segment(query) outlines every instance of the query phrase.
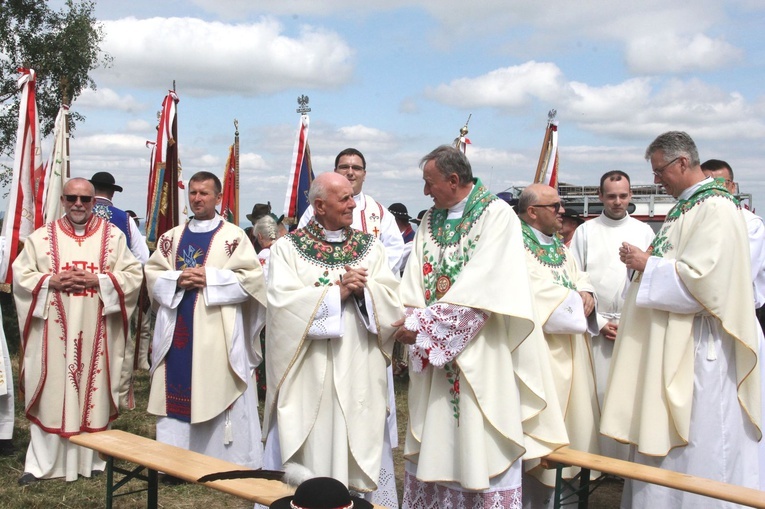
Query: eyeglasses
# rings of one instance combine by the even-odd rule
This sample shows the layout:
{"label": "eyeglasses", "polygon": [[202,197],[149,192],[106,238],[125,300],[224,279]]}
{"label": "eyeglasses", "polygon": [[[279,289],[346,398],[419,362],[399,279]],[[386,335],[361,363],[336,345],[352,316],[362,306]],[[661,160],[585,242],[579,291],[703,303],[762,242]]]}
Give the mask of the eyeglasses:
{"label": "eyeglasses", "polygon": [[89,203],[93,200],[93,196],[84,195],[64,195],[67,202],[74,203],[76,203],[78,199],[79,199],[81,203],[86,204],[84,203]]}
{"label": "eyeglasses", "polygon": [[661,177],[664,171],[670,166],[682,157],[683,156],[678,156],[663,166],[657,169],[652,170],[653,174],[657,177]]}
{"label": "eyeglasses", "polygon": [[342,172],[346,172],[350,170],[356,171],[358,172],[363,171],[366,169],[364,167],[359,165],[355,165],[343,164],[344,165],[340,165],[335,169]]}
{"label": "eyeglasses", "polygon": [[531,206],[536,207],[549,207],[554,209],[554,213],[558,213],[560,209],[563,205],[563,201],[561,201],[551,204],[536,204]]}

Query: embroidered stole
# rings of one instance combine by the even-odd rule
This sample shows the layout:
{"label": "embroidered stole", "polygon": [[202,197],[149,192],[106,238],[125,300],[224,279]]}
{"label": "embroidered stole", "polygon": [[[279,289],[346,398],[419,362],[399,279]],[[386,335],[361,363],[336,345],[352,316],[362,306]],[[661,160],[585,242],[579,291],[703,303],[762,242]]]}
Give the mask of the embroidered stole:
{"label": "embroidered stole", "polygon": [[[192,374],[191,370],[193,354],[194,316],[194,311],[199,294],[199,289],[186,290],[178,307],[176,323],[171,346],[166,356],[166,408],[167,416],[186,422],[191,422],[191,400]],[[181,237],[177,251],[176,260],[176,270],[196,267],[204,264],[213,237],[220,229],[223,223],[220,223],[217,228],[207,232],[193,232],[187,227]]]}

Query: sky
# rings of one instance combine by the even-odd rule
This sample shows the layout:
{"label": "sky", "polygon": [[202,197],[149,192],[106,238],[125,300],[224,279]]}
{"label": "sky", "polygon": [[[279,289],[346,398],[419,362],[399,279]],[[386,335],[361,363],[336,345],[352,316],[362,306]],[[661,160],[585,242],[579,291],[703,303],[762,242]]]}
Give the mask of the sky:
{"label": "sky", "polygon": [[89,177],[97,171],[110,171],[125,189],[115,196],[115,205],[144,215],[150,152],[144,142],[153,140],[162,99],[175,82],[178,104],[178,144],[184,179],[203,169],[222,176],[237,119],[240,133],[240,221],[255,203],[270,201],[277,216],[283,212],[289,169],[299,120],[297,96],[308,95],[311,106],[309,140],[315,174],[332,170],[336,153],[353,146],[367,157],[365,191],[381,203],[404,202],[412,216],[433,204],[423,191],[419,159],[440,144],[451,144],[470,115],[467,154],[475,174],[495,193],[532,181],[550,109],[558,110],[560,181],[576,185],[597,185],[600,175],[615,168],[631,174],[633,184],[653,183],[650,165],[644,158],[645,149],[656,136],[668,130],[686,130],[696,142],[701,160],[713,158],[729,161],[742,192],[752,194],[754,208],[765,210],[765,183],[761,169],[765,131],[765,31],[765,3],[760,0],[643,0],[639,2],[604,0],[534,2],[511,0],[459,2],[452,0],[129,0],[100,0],[95,12],[106,34],[101,48],[113,58],[112,65],[92,72],[98,90],[87,90],[71,106],[87,119],[76,127],[71,142],[71,175]]}

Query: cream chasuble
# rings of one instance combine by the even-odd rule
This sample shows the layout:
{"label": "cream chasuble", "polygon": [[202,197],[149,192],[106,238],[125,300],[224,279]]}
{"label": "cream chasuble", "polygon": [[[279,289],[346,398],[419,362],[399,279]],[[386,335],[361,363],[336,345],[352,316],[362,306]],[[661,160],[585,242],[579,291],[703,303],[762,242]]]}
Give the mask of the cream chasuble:
{"label": "cream chasuble", "polygon": [[[391,324],[403,314],[397,294],[398,281],[389,267],[383,245],[372,236],[349,228],[343,230],[337,243],[326,240],[323,228],[313,220],[308,225],[280,239],[271,246],[266,337],[267,373],[268,385],[263,430],[276,422],[282,463],[293,461],[303,465],[318,475],[331,476],[360,492],[369,492],[378,489],[387,407],[387,368],[393,345]],[[367,268],[368,274],[364,300],[352,296],[340,303],[337,283],[346,266]]]}
{"label": "cream chasuble", "polygon": [[[617,339],[601,427],[602,433],[637,446],[636,461],[735,484],[757,487],[757,476],[755,443],[760,437],[760,383],[756,350],[757,335],[753,315],[753,298],[746,227],[734,200],[721,185],[708,180],[683,193],[651,245],[652,255],[643,274],[636,274],[627,294],[624,312]],[[698,506],[702,499],[658,487],[636,485],[632,501],[639,507],[648,505],[682,507]],[[719,501],[710,507],[728,507]]]}
{"label": "cream chasuble", "polygon": [[[520,472],[511,485],[509,479],[501,480],[502,488],[493,484],[521,458],[538,458],[568,442],[554,387],[544,340],[533,307],[519,220],[509,206],[491,194],[477,180],[459,218],[447,219],[447,210],[431,209],[424,217],[413,242],[412,253],[402,278],[401,297],[408,314],[407,327],[418,327],[418,340],[410,349],[409,422],[405,448],[407,470],[426,486],[407,486],[404,497],[412,502],[422,500],[418,490],[435,490],[436,494],[447,484],[475,491],[470,498],[497,488],[509,496],[520,492]],[[489,493],[474,502],[487,503],[498,493]],[[459,318],[458,324],[446,319],[445,309]]]}
{"label": "cream chasuble", "polygon": [[[191,397],[190,424],[202,423],[220,415],[245,392],[253,380],[253,371],[262,359],[259,339],[265,295],[265,283],[257,256],[244,230],[215,216],[213,227],[221,227],[214,233],[207,252],[202,254],[198,264],[206,267],[207,287],[199,292],[193,313],[193,355],[191,363]],[[180,273],[176,268],[177,257],[184,255],[176,251],[189,224],[176,227],[161,236],[156,250],[145,267],[149,294],[159,307],[153,341],[150,397],[147,411],[158,416],[167,416],[164,359],[173,343],[177,307],[184,293],[175,283]]]}
{"label": "cream chasuble", "polygon": [[[545,332],[544,336],[549,352],[558,399],[565,421],[571,449],[599,454],[598,435],[600,412],[597,400],[589,334],[597,332],[596,311],[591,314],[588,320],[584,315],[579,291],[595,293],[587,274],[580,270],[566,247],[557,236],[538,239],[542,234],[534,231],[529,225],[522,223],[526,255],[537,314]],[[536,468],[531,473],[549,487],[555,485],[555,470]],[[564,470],[564,477],[569,478],[579,473],[579,468],[569,467]]]}

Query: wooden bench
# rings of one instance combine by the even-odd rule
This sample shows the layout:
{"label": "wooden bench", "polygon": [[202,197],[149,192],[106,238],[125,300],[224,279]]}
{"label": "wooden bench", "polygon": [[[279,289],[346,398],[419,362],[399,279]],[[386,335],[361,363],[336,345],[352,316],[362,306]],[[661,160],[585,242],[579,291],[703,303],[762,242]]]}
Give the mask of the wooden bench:
{"label": "wooden bench", "polygon": [[[205,455],[158,442],[154,440],[119,430],[109,430],[101,432],[72,436],[69,440],[73,443],[99,452],[107,460],[106,481],[106,509],[112,509],[113,498],[145,490],[138,490],[114,495],[116,491],[132,479],[147,481],[147,508],[156,509],[158,502],[157,492],[159,471],[189,482],[196,483],[198,479],[206,475],[235,470],[246,470],[245,467]],[[203,483],[206,486],[267,506],[277,499],[293,494],[294,488],[280,481],[254,478],[219,480]],[[114,465],[114,458],[138,465],[134,470],[124,470]],[[114,471],[125,476],[118,482],[114,483]],[[144,469],[148,470],[146,476],[142,473]]]}
{"label": "wooden bench", "polygon": [[564,487],[562,476],[562,468],[569,465],[581,467],[582,471],[579,477],[578,508],[583,509],[587,507],[589,490],[589,470],[599,471],[603,473],[650,483],[756,508],[765,509],[765,492],[659,468],[574,450],[564,447],[548,455],[543,459],[551,466],[556,467],[555,509],[561,508],[561,497]]}

